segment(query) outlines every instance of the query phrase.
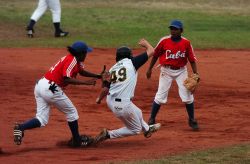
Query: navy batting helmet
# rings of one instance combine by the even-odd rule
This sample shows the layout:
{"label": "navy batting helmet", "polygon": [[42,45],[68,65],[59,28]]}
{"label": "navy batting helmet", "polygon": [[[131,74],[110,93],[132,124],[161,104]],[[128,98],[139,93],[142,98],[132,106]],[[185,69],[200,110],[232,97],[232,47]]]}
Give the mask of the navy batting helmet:
{"label": "navy batting helmet", "polygon": [[118,61],[122,59],[127,58],[131,59],[133,56],[131,49],[125,46],[121,46],[123,47],[118,48],[116,52],[116,61]]}

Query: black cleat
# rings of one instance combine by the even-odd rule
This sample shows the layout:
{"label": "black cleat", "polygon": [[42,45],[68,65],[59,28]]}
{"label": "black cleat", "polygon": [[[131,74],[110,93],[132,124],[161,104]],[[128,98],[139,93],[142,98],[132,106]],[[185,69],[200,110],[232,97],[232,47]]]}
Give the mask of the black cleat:
{"label": "black cleat", "polygon": [[86,147],[90,146],[94,141],[94,138],[90,136],[85,135],[81,135],[79,139],[80,140],[74,140],[72,137],[68,142],[68,146],[73,148]]}
{"label": "black cleat", "polygon": [[59,32],[55,32],[55,37],[66,37],[69,33],[70,32],[65,32],[61,31]]}
{"label": "black cleat", "polygon": [[110,138],[109,134],[107,129],[104,128],[99,134],[99,135],[96,136],[95,139],[94,143],[97,144],[101,142]]}
{"label": "black cleat", "polygon": [[27,35],[29,38],[33,38],[34,36],[34,32],[35,34],[34,29],[26,27],[28,28],[26,28],[27,34]]}
{"label": "black cleat", "polygon": [[190,119],[188,122],[190,127],[195,131],[199,130],[198,122],[195,120]]}
{"label": "black cleat", "polygon": [[17,123],[15,123],[14,130],[13,129],[14,137],[14,143],[17,145],[21,145],[22,139],[24,136],[24,132],[20,129],[20,125]]}

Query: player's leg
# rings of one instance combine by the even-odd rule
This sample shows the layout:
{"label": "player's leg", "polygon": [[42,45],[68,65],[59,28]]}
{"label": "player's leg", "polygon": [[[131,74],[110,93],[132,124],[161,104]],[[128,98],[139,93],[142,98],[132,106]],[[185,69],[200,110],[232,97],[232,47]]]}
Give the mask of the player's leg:
{"label": "player's leg", "polygon": [[33,37],[34,30],[34,26],[36,23],[46,11],[48,6],[46,0],[39,0],[37,8],[36,8],[31,17],[28,25],[27,26],[26,31],[27,29],[27,34],[29,37]]}
{"label": "player's leg", "polygon": [[118,119],[119,118],[124,124],[126,126],[115,130],[108,131],[111,139],[124,137],[129,136],[136,135],[140,133],[142,129],[140,118],[136,112],[134,111],[135,105],[130,101],[128,102],[113,102],[113,104],[111,107],[111,109]]}
{"label": "player's leg", "polygon": [[48,123],[49,113],[50,109],[49,105],[44,99],[41,95],[41,90],[43,86],[41,85],[44,85],[40,82],[41,83],[36,84],[34,91],[35,99],[36,99],[37,109],[36,117],[29,120],[21,124],[17,123],[15,124],[14,129],[14,142],[18,145],[20,145],[22,141],[22,139],[24,135],[24,131],[26,130],[35,128],[43,126]]}
{"label": "player's leg", "polygon": [[111,138],[111,139],[124,137],[138,134],[141,132],[142,128],[142,126],[139,118],[135,112],[131,100],[126,100],[122,99],[118,101],[110,96],[107,96],[107,104],[110,109],[114,114],[117,118],[119,118],[124,124],[126,126],[118,129],[107,131],[107,129],[103,129],[103,130],[100,134],[96,136],[95,141],[97,143],[98,143],[104,140]]}
{"label": "player's leg", "polygon": [[36,23],[46,11],[48,7],[48,5],[46,1],[47,0],[39,0],[38,6],[37,7],[33,13],[31,17],[31,19],[35,21]]}
{"label": "player's leg", "polygon": [[161,124],[159,123],[154,124],[150,125],[149,125],[144,121],[141,109],[140,109],[134,104],[132,104],[134,111],[134,112],[137,116],[139,118],[142,129],[143,133],[144,131],[144,136],[147,138],[151,137],[152,133],[153,133],[159,130],[161,126]]}
{"label": "player's leg", "polygon": [[198,128],[198,124],[196,120],[195,121],[194,112],[194,97],[192,93],[191,95],[191,92],[187,90],[183,84],[183,83],[188,76],[188,73],[186,68],[185,68],[176,79],[177,85],[178,85],[178,89],[180,97],[185,104],[186,110],[189,118],[188,121],[189,125],[192,129],[197,130]]}
{"label": "player's leg", "polygon": [[60,26],[61,20],[61,7],[60,0],[48,0],[48,4],[52,14],[52,20],[54,25],[55,31],[55,37],[63,37],[68,35],[68,32],[64,32],[61,28]]}
{"label": "player's leg", "polygon": [[152,106],[151,115],[148,122],[149,125],[155,124],[155,119],[159,110],[161,106],[161,104],[163,104],[167,102],[168,93],[172,83],[173,79],[167,69],[163,67],[161,67],[161,71],[160,75],[159,80],[158,90],[155,96]]}
{"label": "player's leg", "polygon": [[71,101],[67,96],[62,90],[59,86],[58,89],[57,87],[58,91],[54,93],[53,105],[66,115],[66,117],[72,136],[72,140],[70,140],[69,146],[77,147],[81,146],[81,137],[79,133],[79,129],[78,122],[79,116],[77,110]]}
{"label": "player's leg", "polygon": [[118,129],[107,131],[105,128],[96,138],[96,143],[105,140],[109,138],[112,139],[119,138],[136,135],[141,133],[142,130],[144,133],[145,137],[149,137],[152,133],[157,131],[160,127],[160,124],[154,125],[149,126],[143,119],[141,110],[134,104],[131,102],[121,103],[123,102],[117,103],[119,102],[110,102],[113,100],[108,100],[108,105],[109,107],[113,112],[116,116],[118,118],[124,123],[125,127],[123,127]]}

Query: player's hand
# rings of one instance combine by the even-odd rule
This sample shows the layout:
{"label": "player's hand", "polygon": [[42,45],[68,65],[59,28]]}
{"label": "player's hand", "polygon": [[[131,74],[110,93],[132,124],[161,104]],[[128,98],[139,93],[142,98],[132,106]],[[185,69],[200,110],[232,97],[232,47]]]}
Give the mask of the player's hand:
{"label": "player's hand", "polygon": [[152,78],[151,77],[152,71],[153,70],[149,69],[148,70],[146,73],[147,80],[148,79]]}
{"label": "player's hand", "polygon": [[105,66],[104,64],[103,69],[99,75],[99,78],[102,79],[103,77],[102,78],[103,75],[106,71],[106,64]]}
{"label": "player's hand", "polygon": [[140,46],[146,48],[146,51],[149,58],[152,56],[153,56],[154,52],[154,48],[152,46],[146,39],[142,38],[138,43]]}
{"label": "player's hand", "polygon": [[95,78],[85,81],[85,85],[91,85],[95,86],[96,84],[96,80],[98,79]]}
{"label": "player's hand", "polygon": [[101,103],[101,99],[99,97],[96,99],[96,103],[99,104]]}
{"label": "player's hand", "polygon": [[142,38],[138,43],[141,47],[143,47],[147,48],[149,45],[148,41],[146,39]]}

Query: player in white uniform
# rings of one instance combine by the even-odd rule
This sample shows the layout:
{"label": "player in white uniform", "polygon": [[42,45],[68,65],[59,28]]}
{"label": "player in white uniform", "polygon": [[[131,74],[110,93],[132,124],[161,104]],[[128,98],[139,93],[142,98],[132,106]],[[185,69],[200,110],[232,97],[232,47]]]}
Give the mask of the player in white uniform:
{"label": "player in white uniform", "polygon": [[54,25],[55,31],[54,36],[57,37],[63,37],[67,36],[69,32],[65,32],[60,28],[61,16],[61,7],[60,0],[39,0],[38,5],[36,9],[33,13],[31,17],[28,25],[26,29],[27,31],[27,36],[31,38],[34,36],[34,26],[36,22],[40,19],[42,15],[46,12],[46,11],[48,7],[51,11],[52,15],[52,20]]}
{"label": "player in white uniform", "polygon": [[125,125],[125,127],[113,130],[108,131],[107,129],[103,129],[100,134],[96,136],[95,142],[98,143],[104,140],[109,138],[111,139],[124,137],[129,136],[136,135],[143,131],[145,137],[150,137],[152,133],[156,131],[160,128],[160,123],[149,126],[144,120],[142,115],[142,111],[131,101],[134,96],[134,91],[136,86],[137,78],[137,70],[153,55],[154,51],[153,47],[145,39],[141,39],[139,43],[142,47],[145,47],[147,52],[137,56],[133,58],[131,50],[127,47],[122,47],[117,50],[116,55],[116,59],[117,63],[110,69],[110,83],[104,87],[100,95],[97,99],[97,103],[100,103],[103,98],[107,95],[107,102],[108,106],[112,111],[118,119],[119,118]]}

